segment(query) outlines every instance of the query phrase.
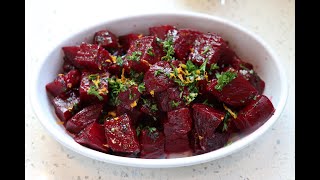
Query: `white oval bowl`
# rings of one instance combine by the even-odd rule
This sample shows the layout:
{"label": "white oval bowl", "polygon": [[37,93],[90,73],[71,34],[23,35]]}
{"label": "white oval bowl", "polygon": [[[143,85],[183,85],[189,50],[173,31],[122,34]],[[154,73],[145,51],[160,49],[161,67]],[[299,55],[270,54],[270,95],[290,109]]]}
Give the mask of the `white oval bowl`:
{"label": "white oval bowl", "polygon": [[[143,14],[119,18],[101,23],[79,31],[79,33],[73,35],[69,38],[61,41],[38,66],[32,77],[31,84],[30,96],[33,109],[37,117],[48,132],[59,142],[66,147],[78,153],[91,158],[109,163],[128,166],[151,168],[164,168],[186,166],[203,163],[227,156],[247,146],[268,130],[275,122],[279,117],[284,108],[286,101],[288,88],[283,66],[281,65],[280,61],[273,51],[261,38],[244,28],[224,19],[212,16],[197,13],[185,12],[176,12],[174,13],[165,13]],[[61,47],[75,45],[87,40],[91,40],[95,31],[107,28],[118,36],[133,32],[142,33],[148,33],[148,28],[152,26],[164,25],[165,24],[175,25],[178,28],[189,28],[205,32],[214,32],[220,34],[225,40],[229,41],[230,45],[242,59],[253,64],[255,69],[266,85],[264,94],[270,98],[276,110],[273,116],[264,124],[256,130],[248,135],[242,137],[229,145],[214,151],[200,155],[188,157],[169,159],[148,159],[130,158],[111,155],[99,152],[85,147],[75,142],[71,136],[67,134],[64,127],[58,124],[54,109],[50,102],[45,89],[45,85],[53,80],[60,71],[63,63],[63,55]]]}

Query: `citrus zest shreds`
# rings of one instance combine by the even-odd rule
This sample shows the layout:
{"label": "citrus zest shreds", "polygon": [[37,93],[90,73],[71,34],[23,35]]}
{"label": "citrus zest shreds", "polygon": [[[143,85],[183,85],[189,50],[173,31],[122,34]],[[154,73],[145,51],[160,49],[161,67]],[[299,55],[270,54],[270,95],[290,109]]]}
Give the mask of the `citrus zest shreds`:
{"label": "citrus zest shreds", "polygon": [[112,62],[114,63],[118,62],[116,61],[117,57],[112,55],[111,58]]}
{"label": "citrus zest shreds", "polygon": [[64,123],[64,122],[59,120],[56,122],[60,125],[63,125]]}
{"label": "citrus zest shreds", "polygon": [[109,115],[113,117],[116,117],[116,112],[115,111],[112,111],[108,112],[108,116]]}
{"label": "citrus zest shreds", "polygon": [[131,108],[135,107],[136,105],[137,107],[137,103],[136,100],[134,101],[130,104]]}
{"label": "citrus zest shreds", "polygon": [[237,118],[237,114],[234,113],[231,109],[224,105],[226,104],[223,104],[223,105],[224,109],[228,111],[233,117],[235,120]]}
{"label": "citrus zest shreds", "polygon": [[107,62],[111,63],[111,61],[112,60],[108,59],[104,61]]}
{"label": "citrus zest shreds", "polygon": [[96,87],[97,88],[99,88],[100,78],[100,77],[98,74],[97,77],[94,81],[93,79],[92,81]]}
{"label": "citrus zest shreds", "polygon": [[125,79],[124,73],[125,71],[123,67],[121,77],[121,81],[122,83],[126,82],[126,77]]}
{"label": "citrus zest shreds", "polygon": [[154,90],[151,90],[150,93],[153,98],[154,96]]}

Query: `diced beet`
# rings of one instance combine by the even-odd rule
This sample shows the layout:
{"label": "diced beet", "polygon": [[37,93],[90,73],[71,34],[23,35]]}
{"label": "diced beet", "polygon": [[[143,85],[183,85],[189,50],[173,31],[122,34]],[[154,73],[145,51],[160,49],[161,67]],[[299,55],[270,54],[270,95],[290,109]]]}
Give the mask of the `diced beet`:
{"label": "diced beet", "polygon": [[82,43],[80,46],[80,50],[78,51],[73,63],[75,66],[81,69],[86,69],[86,70],[95,72],[102,71],[106,69],[107,69],[108,64],[105,60],[112,60],[111,56],[108,51],[98,45],[94,44]]}
{"label": "diced beet", "polygon": [[94,44],[97,44],[105,48],[118,48],[118,43],[117,36],[113,34],[113,33],[108,30],[102,30],[95,33],[94,36],[93,40]]}
{"label": "diced beet", "polygon": [[76,87],[79,87],[81,76],[81,74],[79,70],[73,69],[75,70],[70,70],[64,77],[68,90],[69,89]]}
{"label": "diced beet", "polygon": [[176,109],[178,109],[186,106],[185,103],[182,98],[180,98],[180,95],[182,95],[181,97],[183,97],[186,93],[187,90],[182,92],[182,94],[181,93],[178,87],[172,87],[170,88],[169,88],[165,91],[158,93],[156,96],[157,101],[159,105],[160,110],[166,112]]}
{"label": "diced beet", "polygon": [[167,40],[169,36],[170,37],[173,37],[173,43],[175,55],[179,60],[185,61],[187,58],[191,50],[193,43],[197,36],[201,35],[202,33],[200,32],[188,29],[182,29],[178,30],[173,30],[168,32]]}
{"label": "diced beet", "polygon": [[141,148],[141,152],[140,157],[143,158],[149,159],[154,158],[159,158],[163,157],[164,153],[164,143],[165,141],[163,132],[161,132],[156,129],[155,131],[151,131],[148,129],[145,129],[141,130],[139,138]]}
{"label": "diced beet", "polygon": [[129,110],[125,108],[121,105],[121,102],[116,108],[117,115],[121,115],[126,114],[129,116],[132,121],[132,125],[136,125],[137,121],[138,122],[142,115],[142,112],[139,111],[140,107],[136,107]]}
{"label": "diced beet", "polygon": [[133,108],[137,106],[141,93],[138,91],[138,87],[135,85],[131,86],[127,89],[127,90],[123,92],[121,91],[118,95],[118,99],[120,102],[121,106],[128,110],[132,110]]}
{"label": "diced beet", "polygon": [[76,142],[82,145],[90,148],[96,150],[103,152],[108,152],[109,148],[108,147],[107,141],[105,137],[104,125],[102,124],[98,124],[97,122],[93,122],[84,129],[74,138]]}
{"label": "diced beet", "polygon": [[211,93],[218,99],[223,102],[229,105],[237,107],[247,105],[258,93],[258,92],[250,83],[250,82],[245,79],[241,74],[237,73],[237,77],[223,87],[221,91],[220,91],[214,88],[218,84],[217,79],[213,79],[207,86],[207,90]]}
{"label": "diced beet", "polygon": [[109,146],[113,151],[120,152],[128,152],[126,153],[139,152],[140,150],[139,143],[137,138],[136,131],[133,126],[130,117],[126,114],[121,115],[121,116],[106,120],[104,126],[105,124],[105,133],[107,141]]}
{"label": "diced beet", "polygon": [[215,132],[213,136],[212,137],[208,139],[207,144],[205,151],[208,152],[216,150],[225,146],[227,143],[230,136],[230,134],[226,132],[226,133]]}
{"label": "diced beet", "polygon": [[147,92],[151,92],[153,91],[155,93],[164,91],[175,84],[174,83],[166,74],[169,74],[172,70],[172,69],[169,63],[165,61],[159,61],[150,67],[150,68],[145,74],[143,82],[145,83],[146,90]]}
{"label": "diced beet", "polygon": [[199,143],[199,136],[194,128],[193,128],[190,133],[189,135],[189,139],[190,147],[192,148],[194,156],[195,155],[199,155],[204,153],[207,151],[204,151],[201,147]]}
{"label": "diced beet", "polygon": [[160,111],[159,112],[159,107],[156,102],[155,99],[150,96],[148,97],[144,97],[142,100],[142,105],[140,109],[140,111],[150,116],[155,117],[159,115]]}
{"label": "diced beet", "polygon": [[73,64],[74,62],[74,60],[77,55],[77,53],[80,49],[80,47],[78,46],[65,46],[67,47],[62,47],[62,49],[66,58],[66,60],[67,60]]}
{"label": "diced beet", "polygon": [[166,123],[165,121],[163,125],[164,127],[164,132],[166,136],[170,136],[172,139],[176,137],[187,134],[191,129],[192,127],[192,120],[190,110],[187,108],[181,108],[176,110],[170,111],[167,113],[168,119]]}
{"label": "diced beet", "polygon": [[66,57],[64,57],[63,71],[66,73],[70,71],[71,70],[77,69],[76,68],[70,61],[66,60]]}
{"label": "diced beet", "polygon": [[124,67],[128,70],[127,71],[133,70],[137,72],[144,72],[148,70],[150,65],[154,64],[159,61],[160,61],[161,57],[161,51],[159,46],[157,45],[156,40],[154,36],[145,36],[143,37],[138,39],[131,43],[126,56],[125,58],[129,65]]}
{"label": "diced beet", "polygon": [[239,73],[243,75],[245,79],[247,79],[250,83],[252,86],[256,88],[259,94],[262,94],[264,90],[265,86],[265,83],[259,76],[251,67],[251,69],[247,68],[243,69],[243,68],[239,70]]}
{"label": "diced beet", "polygon": [[150,35],[160,38],[162,40],[164,40],[166,37],[169,30],[172,30],[177,29],[173,26],[169,25],[161,25],[163,26],[158,26],[150,27],[149,30]]}
{"label": "diced beet", "polygon": [[46,85],[46,89],[49,93],[55,97],[62,93],[67,91],[68,89],[64,78],[64,74],[59,74],[55,79],[54,81],[49,83]]}
{"label": "diced beet", "polygon": [[189,141],[188,136],[187,134],[176,137],[174,137],[174,138],[166,136],[165,141],[165,152],[168,153],[179,153],[188,151],[192,151]]}
{"label": "diced beet", "polygon": [[225,113],[222,112],[212,107],[202,104],[195,104],[192,106],[193,112],[193,117],[196,133],[197,133],[199,137],[199,141],[200,145],[203,150],[207,150],[209,145],[209,141],[214,135],[214,133],[216,129],[223,120],[224,118]]}
{"label": "diced beet", "polygon": [[199,66],[202,65],[205,61],[207,58],[207,67],[210,68],[211,64],[213,64],[217,63],[221,56],[226,46],[226,44],[222,38],[219,35],[215,34],[211,34],[207,33],[209,34],[204,34],[197,36],[193,44],[192,49],[189,55],[189,59],[195,64]]}
{"label": "diced beet", "polygon": [[58,117],[61,121],[65,122],[69,119],[79,110],[80,106],[80,99],[73,91],[66,93],[66,95],[62,96],[58,96],[53,99],[52,102],[53,105],[55,109],[55,112]]}
{"label": "diced beet", "polygon": [[124,36],[119,36],[119,43],[122,47],[124,51],[127,51],[129,48],[132,42],[133,42],[138,39],[143,37],[143,35],[142,34],[138,34],[130,33],[132,34],[122,35]]}
{"label": "diced beet", "polygon": [[101,113],[103,106],[102,104],[93,104],[95,105],[91,105],[84,108],[67,121],[66,125],[66,129],[71,133],[77,134],[87,126],[98,119]]}
{"label": "diced beet", "polygon": [[90,104],[96,102],[106,102],[108,99],[108,83],[109,73],[99,73],[93,74],[86,72],[82,72],[82,77],[80,85],[80,90],[79,88],[81,102],[85,103],[86,104]]}
{"label": "diced beet", "polygon": [[47,92],[48,90],[51,94],[52,95],[56,97],[62,93],[66,92],[71,89],[79,86],[80,78],[80,72],[77,70],[72,70],[65,74],[59,74],[54,81],[47,84],[46,86]]}
{"label": "diced beet", "polygon": [[262,95],[258,95],[255,100],[252,101],[246,106],[238,112],[238,115],[234,122],[238,129],[242,130],[250,128],[252,130],[254,130],[259,127],[263,124],[273,115],[275,110],[272,103],[266,96]]}

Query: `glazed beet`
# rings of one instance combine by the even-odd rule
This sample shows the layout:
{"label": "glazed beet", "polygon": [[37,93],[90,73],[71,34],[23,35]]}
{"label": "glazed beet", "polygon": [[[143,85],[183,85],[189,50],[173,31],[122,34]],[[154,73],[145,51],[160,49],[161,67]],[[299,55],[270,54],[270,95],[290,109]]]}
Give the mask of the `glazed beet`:
{"label": "glazed beet", "polygon": [[275,110],[273,106],[271,101],[265,96],[263,95],[258,95],[255,100],[249,103],[249,104],[239,111],[237,118],[234,121],[236,127],[242,130],[250,128],[255,129],[265,123],[273,114]]}
{"label": "glazed beet", "polygon": [[[92,33],[93,37],[92,43],[83,42],[78,46],[68,46],[62,47],[63,55],[62,74],[58,74],[55,79],[47,84],[46,88],[58,118],[63,122],[66,129],[74,138],[77,143],[95,150],[117,156],[136,158],[169,158],[203,154],[226,146],[228,141],[231,136],[252,131],[264,124],[273,114],[275,110],[270,100],[262,94],[265,88],[265,83],[255,70],[253,65],[238,56],[226,39],[213,32],[201,32],[191,29],[180,29],[171,25],[162,24],[148,28],[148,34],[112,32],[107,29],[102,29]],[[115,34],[122,34],[118,38]]]}
{"label": "glazed beet", "polygon": [[[164,91],[168,88],[174,85],[174,82],[171,80],[164,74],[169,73],[173,70],[172,69],[169,63],[164,61],[159,61],[150,67],[150,68],[145,74],[143,82],[145,83],[146,91],[149,92],[153,91],[155,93]],[[158,72],[160,73],[155,73]]]}
{"label": "glazed beet", "polygon": [[143,129],[140,133],[139,140],[141,147],[141,153],[140,157],[143,158],[150,159],[155,158],[159,158],[163,157],[164,153],[164,143],[165,141],[163,132],[161,132],[157,130]]}
{"label": "glazed beet", "polygon": [[102,104],[95,104],[84,108],[67,121],[66,126],[66,131],[67,129],[70,133],[77,134],[87,126],[92,123],[96,121],[99,117],[101,113],[103,106]]}
{"label": "glazed beet", "polygon": [[103,102],[107,102],[108,98],[108,82],[107,78],[109,77],[109,73],[95,73],[83,72],[82,75],[80,87],[79,91],[80,93],[80,98],[83,103],[89,104]]}
{"label": "glazed beet", "polygon": [[117,36],[113,34],[113,33],[108,30],[102,30],[100,31],[99,31],[94,34],[93,43],[101,46],[108,49],[109,48],[118,48],[118,45]]}
{"label": "glazed beet", "polygon": [[203,64],[206,59],[207,59],[207,67],[210,68],[210,65],[213,64],[217,63],[221,56],[221,55],[225,49],[226,45],[226,44],[222,38],[216,34],[211,34],[207,33],[209,34],[202,34],[196,37],[196,38],[193,44],[192,49],[189,55],[189,59],[195,64],[199,66]]}
{"label": "glazed beet", "polygon": [[109,149],[108,146],[105,136],[104,126],[95,122],[93,122],[84,129],[74,138],[76,142],[84,146],[103,152],[107,153]]}
{"label": "glazed beet", "polygon": [[55,112],[58,117],[61,121],[65,122],[69,119],[79,110],[80,106],[80,99],[76,94],[75,92],[71,91],[63,95],[55,97],[52,101],[52,103],[55,109]]}
{"label": "glazed beet", "polygon": [[258,92],[241,74],[237,74],[237,77],[230,82],[225,86],[223,87],[221,91],[218,90],[214,87],[218,84],[217,79],[213,79],[208,86],[207,89],[210,92],[218,99],[223,102],[229,105],[237,107],[240,106],[244,106],[248,104],[258,93]]}
{"label": "glazed beet", "polygon": [[113,151],[118,152],[125,152],[127,153],[140,152],[140,147],[138,139],[136,134],[136,130],[133,128],[132,121],[128,115],[126,114],[121,115],[121,116],[106,120],[104,125],[105,127],[105,135],[109,146]]}

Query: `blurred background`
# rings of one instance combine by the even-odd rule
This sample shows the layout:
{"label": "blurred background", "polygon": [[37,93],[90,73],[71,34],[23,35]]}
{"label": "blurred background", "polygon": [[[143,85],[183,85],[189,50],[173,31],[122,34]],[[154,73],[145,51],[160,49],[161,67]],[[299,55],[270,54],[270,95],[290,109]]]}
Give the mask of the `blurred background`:
{"label": "blurred background", "polygon": [[[25,122],[26,133],[25,140],[25,157],[26,179],[40,180],[63,179],[165,179],[221,179],[225,180],[242,179],[294,179],[295,165],[295,114],[295,80],[295,1],[289,0],[270,0],[266,1],[248,0],[139,0],[132,1],[128,0],[93,0],[89,1],[81,0],[26,0],[26,67]],[[241,25],[259,35],[273,48],[285,67],[289,86],[289,95],[286,107],[281,117],[270,130],[255,142],[246,148],[230,156],[204,164],[186,167],[170,169],[150,169],[125,167],[99,162],[77,154],[65,148],[53,139],[44,129],[36,118],[30,106],[28,94],[29,90],[29,78],[35,64],[40,62],[52,48],[56,46],[61,40],[82,29],[113,18],[143,12],[181,11],[179,10],[198,12],[217,16],[225,18]]]}

